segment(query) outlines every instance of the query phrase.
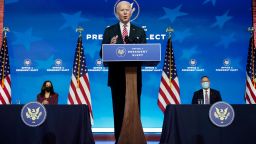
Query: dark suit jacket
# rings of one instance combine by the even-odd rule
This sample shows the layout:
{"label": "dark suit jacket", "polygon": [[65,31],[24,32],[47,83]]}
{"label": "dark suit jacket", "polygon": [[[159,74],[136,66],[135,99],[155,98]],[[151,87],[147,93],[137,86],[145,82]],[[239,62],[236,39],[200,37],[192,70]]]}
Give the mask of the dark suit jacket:
{"label": "dark suit jacket", "polygon": [[[118,85],[122,84],[125,85],[125,64],[121,62],[117,62],[113,63],[109,63],[108,65],[109,69],[108,74],[108,84],[109,86]],[[111,40],[114,36],[118,35],[117,44],[123,44],[122,36],[119,23],[116,24],[111,26],[105,29],[105,32],[104,32],[102,44],[110,44]],[[130,30],[129,39],[131,40],[135,40],[135,43],[146,43],[146,35],[144,30],[143,29],[132,24],[130,26]],[[141,70],[141,66],[139,65],[137,65],[137,83],[138,87],[141,87],[142,85]],[[101,55],[102,49],[100,52],[100,56],[102,56],[102,53]]]}
{"label": "dark suit jacket", "polygon": [[[219,101],[222,101],[221,95],[220,95],[219,91],[215,90],[211,88],[210,91],[210,104],[212,104]],[[203,91],[203,89],[201,89],[195,92],[194,93],[192,100],[192,104],[198,104],[198,101],[199,99],[204,100]]]}

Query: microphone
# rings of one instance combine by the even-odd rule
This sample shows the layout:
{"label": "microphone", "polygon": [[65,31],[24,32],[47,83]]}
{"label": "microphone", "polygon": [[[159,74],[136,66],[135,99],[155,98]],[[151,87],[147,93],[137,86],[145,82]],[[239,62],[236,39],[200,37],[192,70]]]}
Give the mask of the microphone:
{"label": "microphone", "polygon": [[139,39],[141,38],[137,37],[134,37],[136,38],[132,39],[127,36],[125,36],[125,39],[124,39],[127,44],[131,44],[132,43],[137,44],[135,43],[140,43]]}
{"label": "microphone", "polygon": [[131,39],[127,36],[125,36],[124,40],[126,44],[132,43]]}
{"label": "microphone", "polygon": [[141,43],[139,41],[139,37],[135,37],[133,41],[135,43]]}

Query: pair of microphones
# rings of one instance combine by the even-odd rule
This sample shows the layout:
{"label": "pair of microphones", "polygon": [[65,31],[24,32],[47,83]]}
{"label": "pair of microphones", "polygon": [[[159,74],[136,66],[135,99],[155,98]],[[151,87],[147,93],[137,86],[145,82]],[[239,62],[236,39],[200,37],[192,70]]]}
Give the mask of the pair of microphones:
{"label": "pair of microphones", "polygon": [[139,43],[139,37],[131,38],[129,36],[125,36],[125,39],[124,40],[126,44],[134,44]]}

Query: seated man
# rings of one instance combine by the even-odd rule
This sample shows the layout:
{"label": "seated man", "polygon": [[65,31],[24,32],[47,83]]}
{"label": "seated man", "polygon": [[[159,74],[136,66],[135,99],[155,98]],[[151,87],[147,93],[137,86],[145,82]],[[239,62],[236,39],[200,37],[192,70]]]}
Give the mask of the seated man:
{"label": "seated man", "polygon": [[222,101],[221,95],[220,95],[219,91],[215,90],[211,88],[210,87],[210,82],[208,77],[207,76],[203,76],[202,78],[201,76],[201,83],[202,89],[199,90],[195,92],[194,93],[192,100],[192,104],[212,104],[219,101]]}

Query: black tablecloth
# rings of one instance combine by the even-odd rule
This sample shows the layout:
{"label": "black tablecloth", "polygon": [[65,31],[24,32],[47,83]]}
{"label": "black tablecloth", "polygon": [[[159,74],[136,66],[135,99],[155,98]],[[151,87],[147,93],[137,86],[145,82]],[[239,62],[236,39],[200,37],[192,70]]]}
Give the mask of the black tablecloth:
{"label": "black tablecloth", "polygon": [[160,143],[163,144],[256,144],[256,140],[253,138],[256,138],[256,105],[232,105],[234,109],[235,113],[235,118],[233,122],[230,126],[223,128],[218,127],[212,124],[208,116],[210,105],[168,105],[165,112],[163,125]]}
{"label": "black tablecloth", "polygon": [[89,114],[87,106],[83,105],[49,105],[45,106],[47,111],[47,118],[45,122],[41,126],[33,128],[26,125],[23,122],[20,115],[22,107],[22,105],[0,105],[0,144],[89,144],[94,143],[93,135],[92,134]]}

